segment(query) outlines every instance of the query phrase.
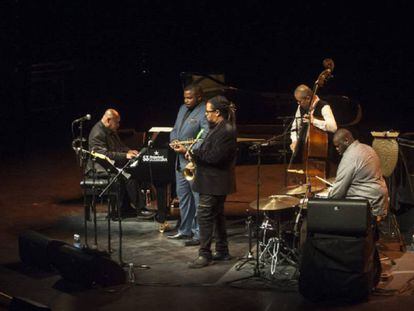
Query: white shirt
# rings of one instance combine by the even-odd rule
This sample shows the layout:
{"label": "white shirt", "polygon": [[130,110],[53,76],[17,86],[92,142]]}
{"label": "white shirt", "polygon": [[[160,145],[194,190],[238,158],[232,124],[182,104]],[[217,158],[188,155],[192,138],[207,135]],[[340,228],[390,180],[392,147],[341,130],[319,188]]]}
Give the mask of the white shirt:
{"label": "white shirt", "polygon": [[[312,124],[316,127],[324,131],[329,132],[335,133],[337,129],[336,121],[332,111],[329,105],[325,105],[321,111],[324,120],[313,118],[314,109],[311,109],[311,116]],[[295,115],[295,119],[292,125],[291,130],[291,138],[292,142],[296,143],[298,139],[298,136],[302,126],[302,120],[300,112],[300,106],[298,105]],[[318,96],[315,96],[315,100],[313,104],[314,108],[316,104],[320,100]]]}

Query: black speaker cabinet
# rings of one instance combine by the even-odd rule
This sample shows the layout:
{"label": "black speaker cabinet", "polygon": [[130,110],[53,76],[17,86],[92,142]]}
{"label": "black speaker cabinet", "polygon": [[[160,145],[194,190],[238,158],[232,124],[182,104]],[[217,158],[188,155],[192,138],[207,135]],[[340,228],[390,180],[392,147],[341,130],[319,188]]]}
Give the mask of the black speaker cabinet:
{"label": "black speaker cabinet", "polygon": [[125,283],[126,278],[125,273],[121,266],[109,258],[104,256],[101,254],[73,247],[72,245],[62,245],[54,255],[52,261],[53,265],[59,272],[64,279],[72,282],[81,284],[86,287],[96,284],[103,286],[111,286]]}
{"label": "black speaker cabinet", "polygon": [[19,255],[22,262],[30,266],[33,266],[48,271],[52,270],[51,261],[51,254],[55,252],[59,247],[65,244],[65,242],[51,239],[39,233],[29,230],[19,235],[18,239],[19,249]]}
{"label": "black speaker cabinet", "polygon": [[335,301],[356,302],[366,299],[370,294],[372,290],[378,283],[381,270],[381,266],[377,250],[371,232],[365,237],[344,236],[333,236],[321,234],[308,237],[302,250],[302,254],[299,271],[300,272],[299,283],[299,292],[307,299],[315,302],[328,301]]}
{"label": "black speaker cabinet", "polygon": [[308,201],[307,226],[307,238],[302,250],[302,254],[300,266],[299,291],[305,298],[314,301],[323,301],[336,300],[354,302],[366,299],[378,282],[381,271],[381,266],[375,244],[375,233],[369,206],[367,200],[336,200],[314,199]]}
{"label": "black speaker cabinet", "polygon": [[366,236],[372,222],[370,210],[368,201],[364,200],[351,200],[313,199],[308,201],[307,212],[307,226],[308,234],[312,234],[316,233],[327,234],[351,236]]}

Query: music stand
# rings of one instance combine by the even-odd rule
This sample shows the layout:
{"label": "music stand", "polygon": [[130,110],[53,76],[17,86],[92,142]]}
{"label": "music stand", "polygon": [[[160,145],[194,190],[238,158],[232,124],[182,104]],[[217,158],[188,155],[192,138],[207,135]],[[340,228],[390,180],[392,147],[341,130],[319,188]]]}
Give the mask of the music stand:
{"label": "music stand", "polygon": [[[107,186],[101,192],[98,197],[101,198],[111,187],[119,178],[122,174],[126,178],[130,178],[130,174],[129,174],[124,171],[133,164],[140,160],[140,156],[131,159],[120,169],[114,166],[114,162],[107,157],[103,155],[91,152],[91,154],[96,157],[97,162],[103,166],[109,173],[116,173],[114,177],[110,180]],[[118,259],[121,266],[127,265],[123,262],[122,255],[122,241],[123,235],[122,226],[122,222],[120,206],[118,206],[119,192],[119,185],[117,185],[117,200],[115,200],[115,207],[117,211],[118,215],[119,237]],[[110,224],[110,218],[108,214],[108,221]],[[109,229],[110,227],[109,223],[108,225]]]}

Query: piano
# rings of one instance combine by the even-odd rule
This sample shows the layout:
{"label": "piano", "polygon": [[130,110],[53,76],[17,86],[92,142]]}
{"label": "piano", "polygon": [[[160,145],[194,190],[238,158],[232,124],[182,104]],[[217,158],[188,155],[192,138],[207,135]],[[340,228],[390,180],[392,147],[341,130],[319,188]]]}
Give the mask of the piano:
{"label": "piano", "polygon": [[134,179],[143,184],[152,185],[154,186],[156,190],[158,214],[166,214],[168,209],[171,197],[171,191],[172,185],[175,181],[175,162],[176,156],[174,151],[169,146],[169,135],[172,129],[173,128],[158,127],[154,127],[149,130],[144,143],[147,147],[143,148],[138,165],[130,168],[126,171],[131,174]]}
{"label": "piano", "polygon": [[169,184],[175,180],[174,163],[175,165],[175,153],[169,146],[169,133],[171,128],[161,128],[158,127],[149,129],[149,134],[144,145],[148,147],[141,149],[143,151],[140,156],[141,157],[138,165],[129,169],[128,172],[137,180],[141,182]]}

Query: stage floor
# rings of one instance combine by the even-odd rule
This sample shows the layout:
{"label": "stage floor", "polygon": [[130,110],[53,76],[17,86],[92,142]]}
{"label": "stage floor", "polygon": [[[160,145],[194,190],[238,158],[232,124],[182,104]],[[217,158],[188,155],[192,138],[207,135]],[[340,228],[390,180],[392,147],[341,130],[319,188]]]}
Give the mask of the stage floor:
{"label": "stage floor", "polygon": [[[46,273],[27,268],[20,264],[17,239],[19,235],[29,228],[50,237],[71,243],[75,232],[83,235],[83,212],[81,194],[79,187],[79,171],[76,166],[74,155],[70,151],[29,155],[22,159],[9,159],[2,162],[3,181],[0,185],[0,248],[0,290],[14,296],[21,296],[48,305],[54,310],[210,310],[216,308],[223,310],[319,310],[323,309],[356,310],[409,310],[414,302],[412,282],[414,275],[414,254],[409,250],[404,253],[400,251],[398,241],[384,234],[380,242],[384,278],[380,285],[381,291],[372,295],[368,301],[354,305],[316,305],[304,300],[297,290],[295,279],[289,280],[295,270],[290,265],[271,277],[269,264],[259,268],[261,272],[269,277],[272,281],[256,278],[233,282],[238,279],[254,275],[254,261],[243,266],[241,270],[235,270],[239,258],[245,256],[248,250],[244,213],[249,203],[256,198],[256,166],[237,167],[238,192],[230,197],[227,206],[230,250],[235,259],[197,270],[188,269],[187,263],[197,257],[197,247],[184,247],[183,242],[167,239],[164,234],[158,233],[156,222],[127,219],[123,221],[123,261],[135,265],[136,283],[109,288],[86,289],[62,286],[61,277],[56,273]],[[263,165],[261,169],[262,195],[281,194],[283,187],[283,165]],[[100,206],[98,217],[98,246],[102,249],[107,249],[107,233],[104,206]],[[118,222],[112,222],[112,259],[119,261]],[[93,239],[92,224],[89,223],[89,240],[91,245]],[[147,265],[150,269],[141,269],[139,265]],[[176,223],[172,217],[171,226]]]}

